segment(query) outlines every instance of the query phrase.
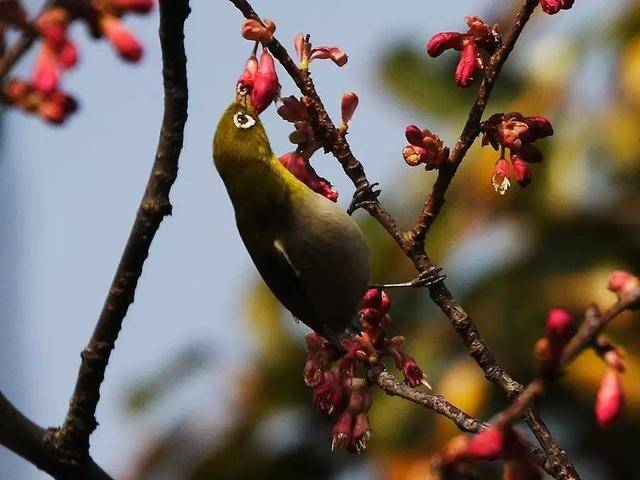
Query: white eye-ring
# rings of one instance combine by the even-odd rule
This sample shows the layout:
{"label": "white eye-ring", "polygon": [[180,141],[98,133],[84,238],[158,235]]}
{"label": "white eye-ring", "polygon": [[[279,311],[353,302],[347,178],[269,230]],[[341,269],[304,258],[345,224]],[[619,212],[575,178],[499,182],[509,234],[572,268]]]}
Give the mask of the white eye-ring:
{"label": "white eye-ring", "polygon": [[246,129],[250,128],[255,125],[256,121],[253,117],[242,112],[237,112],[233,118],[234,123],[237,128]]}

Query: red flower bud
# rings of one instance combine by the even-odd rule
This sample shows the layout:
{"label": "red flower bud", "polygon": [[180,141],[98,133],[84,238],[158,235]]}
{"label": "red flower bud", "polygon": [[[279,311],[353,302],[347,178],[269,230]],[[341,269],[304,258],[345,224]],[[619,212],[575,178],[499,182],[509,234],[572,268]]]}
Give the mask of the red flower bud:
{"label": "red flower bud", "polygon": [[274,59],[268,51],[264,48],[259,61],[258,68],[254,76],[254,81],[251,96],[253,106],[259,114],[263,111],[279,96],[280,87],[276,71]]}
{"label": "red flower bud", "polygon": [[402,152],[403,157],[406,163],[410,166],[416,166],[422,163],[426,160],[427,156],[427,152],[424,148],[417,146],[411,145],[404,148]]}
{"label": "red flower bud", "polygon": [[342,383],[342,378],[339,369],[334,369],[324,373],[324,379],[314,388],[313,395],[313,400],[314,406],[318,411],[331,414],[336,410],[342,409],[345,400],[344,389]]}
{"label": "red flower bud", "polygon": [[153,8],[154,4],[154,0],[110,0],[110,3],[117,9],[123,11],[128,11],[136,13],[148,13]]}
{"label": "red flower bud", "polygon": [[405,127],[405,136],[407,140],[412,145],[416,146],[423,147],[423,132],[418,126],[414,125],[409,125]]}
{"label": "red flower bud", "polygon": [[554,135],[554,131],[550,121],[544,117],[540,116],[532,116],[523,118],[523,122],[529,127],[526,137],[523,141],[530,143],[539,139]]}
{"label": "red flower bud", "polygon": [[357,94],[354,92],[348,92],[343,94],[341,105],[341,115],[343,124],[348,124],[352,117],[358,105],[359,101]]}
{"label": "red flower bud", "polygon": [[331,449],[347,447],[352,441],[353,419],[353,414],[346,409],[338,418],[332,430],[332,440]]}
{"label": "red flower bud", "polygon": [[43,43],[35,63],[34,71],[32,72],[31,81],[32,86],[37,90],[47,94],[52,92],[57,88],[59,80],[59,74],[57,65],[55,52],[49,44]]}
{"label": "red flower bud", "polygon": [[519,156],[516,154],[511,156],[513,167],[514,175],[519,185],[525,188],[531,183],[531,171],[529,165]]}
{"label": "red flower bud", "polygon": [[598,392],[595,407],[595,412],[598,425],[602,428],[609,427],[621,413],[624,403],[624,394],[619,373],[613,369],[608,369],[602,379]]}
{"label": "red flower bud", "polygon": [[565,341],[569,339],[572,332],[573,320],[569,313],[565,309],[559,308],[554,308],[549,311],[547,315],[545,327],[545,335],[553,341],[561,340]]}
{"label": "red flower bud", "polygon": [[503,454],[505,447],[505,434],[503,430],[495,427],[490,427],[473,436],[469,441],[465,452],[467,457],[474,460],[488,460],[490,461],[499,459]]}
{"label": "red flower bud", "polygon": [[363,306],[372,308],[378,311],[380,316],[385,315],[389,310],[391,305],[391,301],[389,295],[384,291],[377,288],[373,288],[368,290],[363,298]]}
{"label": "red flower bud", "polygon": [[429,41],[426,48],[428,55],[435,58],[442,54],[445,51],[449,49],[462,50],[462,46],[463,34],[456,32],[442,32],[433,36]]}
{"label": "red flower bud", "polygon": [[328,181],[317,174],[306,158],[299,153],[295,152],[291,152],[284,155],[279,158],[280,162],[297,178],[304,183],[315,192],[320,194],[332,201],[337,201],[338,193]]}
{"label": "red flower bud", "polygon": [[574,0],[541,0],[540,3],[543,11],[550,15],[558,13],[561,9],[568,10],[573,6]]}
{"label": "red flower bud", "polygon": [[57,102],[47,101],[43,101],[38,108],[38,112],[41,117],[47,121],[54,124],[62,124],[66,117],[66,113],[63,105]]}
{"label": "red flower bud", "polygon": [[472,41],[468,41],[464,47],[455,74],[456,81],[458,85],[464,88],[469,87],[475,79],[475,75],[478,71],[483,69],[483,64],[477,44]]}
{"label": "red flower bud", "polygon": [[136,62],[140,60],[143,54],[143,50],[142,46],[135,36],[130,32],[118,18],[110,15],[104,15],[100,21],[100,26],[104,35],[124,60],[132,62]]}
{"label": "red flower bud", "polygon": [[69,41],[65,41],[58,51],[58,61],[61,67],[68,69],[73,67],[77,62],[78,56],[77,49],[74,42]]}
{"label": "red flower bud", "polygon": [[255,76],[258,68],[258,61],[256,55],[251,55],[247,60],[243,71],[237,83],[249,89],[253,88]]}
{"label": "red flower bud", "polygon": [[310,61],[316,59],[331,59],[334,63],[340,67],[344,66],[348,62],[348,57],[346,53],[337,46],[320,46],[312,49],[311,52]]}

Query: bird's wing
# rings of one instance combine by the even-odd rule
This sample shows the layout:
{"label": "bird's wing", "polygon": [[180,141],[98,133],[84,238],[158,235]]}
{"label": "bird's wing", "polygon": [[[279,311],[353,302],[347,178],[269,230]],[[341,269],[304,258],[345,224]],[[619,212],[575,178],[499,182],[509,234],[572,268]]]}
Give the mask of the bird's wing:
{"label": "bird's wing", "polygon": [[270,248],[261,248],[259,253],[254,249],[248,246],[249,252],[259,272],[274,295],[292,315],[323,336],[331,335],[326,326],[318,317],[309,296],[300,279],[299,273],[290,261],[282,244],[279,240],[275,240]]}

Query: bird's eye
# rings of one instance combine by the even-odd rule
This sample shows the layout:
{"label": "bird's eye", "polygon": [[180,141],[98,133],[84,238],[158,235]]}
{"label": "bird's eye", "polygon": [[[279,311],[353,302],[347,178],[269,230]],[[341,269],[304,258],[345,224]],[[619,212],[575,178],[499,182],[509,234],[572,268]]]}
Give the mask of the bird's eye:
{"label": "bird's eye", "polygon": [[237,128],[246,129],[251,128],[256,122],[253,117],[242,112],[237,112],[233,118],[234,123]]}

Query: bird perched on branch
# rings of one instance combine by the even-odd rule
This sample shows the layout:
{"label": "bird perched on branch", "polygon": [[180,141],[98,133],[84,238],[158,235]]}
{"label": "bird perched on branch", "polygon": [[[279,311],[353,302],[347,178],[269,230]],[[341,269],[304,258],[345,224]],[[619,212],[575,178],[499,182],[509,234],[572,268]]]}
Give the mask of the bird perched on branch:
{"label": "bird perched on branch", "polygon": [[224,113],[218,125],[213,142],[214,163],[225,185],[234,208],[237,226],[241,237],[252,259],[265,282],[277,298],[296,318],[333,343],[337,343],[341,333],[353,323],[369,281],[369,251],[362,233],[350,216],[336,204],[312,190],[288,171],[274,154],[250,96],[245,89],[239,87],[236,99]]}

